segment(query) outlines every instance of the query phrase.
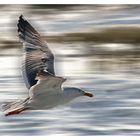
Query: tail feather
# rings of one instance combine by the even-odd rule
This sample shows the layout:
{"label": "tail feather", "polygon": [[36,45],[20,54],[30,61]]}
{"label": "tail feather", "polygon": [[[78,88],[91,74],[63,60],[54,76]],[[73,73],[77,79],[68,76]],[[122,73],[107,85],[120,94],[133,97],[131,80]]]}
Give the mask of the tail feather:
{"label": "tail feather", "polygon": [[7,116],[17,114],[18,114],[23,111],[29,109],[29,107],[27,107],[27,102],[28,104],[29,97],[24,100],[19,101],[15,102],[10,102],[2,105],[2,109],[6,117]]}
{"label": "tail feather", "polygon": [[5,113],[5,116],[14,115],[18,114],[24,111],[30,109],[28,108],[21,108],[16,110],[15,110]]}
{"label": "tail feather", "polygon": [[2,104],[2,106],[1,107],[4,112],[7,110],[8,110],[12,107],[16,105],[15,104],[19,103],[17,102],[9,102]]}

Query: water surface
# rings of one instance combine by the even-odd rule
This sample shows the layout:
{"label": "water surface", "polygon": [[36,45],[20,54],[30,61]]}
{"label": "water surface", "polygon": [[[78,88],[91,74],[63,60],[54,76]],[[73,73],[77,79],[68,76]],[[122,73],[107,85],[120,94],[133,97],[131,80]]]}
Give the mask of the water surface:
{"label": "water surface", "polygon": [[[13,116],[5,117],[3,113],[4,112],[0,112],[0,135],[139,135],[140,133],[140,90],[139,85],[140,81],[139,74],[140,67],[138,57],[137,59],[126,56],[123,59],[115,57],[110,57],[106,58],[102,56],[81,55],[84,53],[83,47],[78,47],[80,51],[76,56],[71,56],[74,52],[77,53],[77,48],[69,48],[69,44],[65,45],[66,49],[64,54],[63,51],[63,45],[57,44],[49,44],[54,52],[55,56],[55,60],[56,74],[68,78],[64,86],[70,86],[79,87],[90,92],[94,93],[94,98],[82,97],[76,99],[72,102],[64,106],[61,106],[50,110],[40,111],[35,111],[25,112],[21,114]],[[26,88],[22,79],[20,68],[20,56],[0,56],[0,96],[1,94],[0,102],[14,101],[25,98],[27,96],[28,92]],[[57,45],[59,48],[55,49]],[[59,50],[57,53],[57,49]]]}
{"label": "water surface", "polygon": [[[98,43],[92,40],[80,42],[76,41],[61,42],[57,39],[57,43],[48,42],[48,44],[55,56],[55,63],[56,75],[62,76],[68,79],[63,86],[70,86],[79,87],[94,94],[94,98],[82,97],[76,99],[72,102],[64,106],[60,106],[53,109],[42,111],[29,111],[13,116],[5,117],[2,111],[0,111],[0,135],[71,135],[140,135],[140,54],[140,44],[128,44],[128,42],[133,42],[133,35],[135,35],[135,39],[139,42],[139,38],[135,34],[134,29],[130,38],[125,37],[127,40],[114,40],[110,42],[104,42],[100,39]],[[114,27],[119,29],[121,27],[135,27],[139,30],[140,20],[140,5],[76,5],[70,6],[62,5],[58,6],[54,5],[5,5],[0,5],[1,10],[0,13],[1,16],[0,25],[0,103],[27,98],[28,93],[21,75],[21,63],[22,47],[17,36],[17,27],[18,17],[22,14],[28,19],[41,35],[45,36],[62,35],[65,33],[80,33],[97,32]]]}

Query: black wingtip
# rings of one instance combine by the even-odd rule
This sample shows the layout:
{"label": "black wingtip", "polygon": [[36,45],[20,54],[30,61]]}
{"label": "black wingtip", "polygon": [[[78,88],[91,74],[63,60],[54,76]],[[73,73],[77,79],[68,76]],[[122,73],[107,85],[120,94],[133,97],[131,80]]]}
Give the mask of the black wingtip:
{"label": "black wingtip", "polygon": [[22,20],[26,21],[25,20],[25,19],[23,15],[21,14],[19,17],[19,21]]}
{"label": "black wingtip", "polygon": [[[42,45],[41,42],[40,36],[39,34],[33,27],[24,17],[22,14],[19,16],[19,19],[17,24],[18,30],[17,28],[19,39],[20,37],[21,42],[25,41],[31,44],[38,45]],[[35,35],[35,39],[34,37]]]}
{"label": "black wingtip", "polygon": [[19,17],[20,18],[24,17],[23,16],[22,13]]}
{"label": "black wingtip", "polygon": [[23,19],[23,15],[21,15],[20,14],[19,19]]}

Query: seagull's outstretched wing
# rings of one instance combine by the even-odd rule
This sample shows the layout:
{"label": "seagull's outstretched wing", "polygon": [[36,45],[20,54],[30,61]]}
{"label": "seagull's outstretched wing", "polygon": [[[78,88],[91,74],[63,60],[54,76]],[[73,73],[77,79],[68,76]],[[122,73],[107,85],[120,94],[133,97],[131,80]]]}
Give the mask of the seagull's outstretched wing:
{"label": "seagull's outstretched wing", "polygon": [[66,79],[62,77],[55,76],[47,72],[42,70],[43,71],[38,72],[37,76],[36,77],[37,81],[38,80],[37,84],[36,84],[30,88],[29,93],[30,96],[42,95],[45,94],[43,95],[50,94],[50,95],[55,94],[61,93],[63,92],[61,88],[62,84],[62,83],[66,81]]}
{"label": "seagull's outstretched wing", "polygon": [[22,15],[19,18],[18,25],[17,23],[18,29],[18,31],[19,37],[23,43],[24,54],[23,55],[22,71],[24,80],[26,85],[28,89],[32,86],[36,84],[37,80],[35,80],[35,79],[37,72],[41,70],[45,70],[54,75],[55,75],[54,70],[54,57],[51,51],[48,47],[46,42],[42,39],[38,32],[34,29],[28,21],[24,19]]}

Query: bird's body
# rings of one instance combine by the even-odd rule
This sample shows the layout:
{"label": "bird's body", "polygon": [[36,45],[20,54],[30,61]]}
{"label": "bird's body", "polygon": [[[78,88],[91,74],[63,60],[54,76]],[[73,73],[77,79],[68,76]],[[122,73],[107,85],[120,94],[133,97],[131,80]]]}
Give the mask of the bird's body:
{"label": "bird's body", "polygon": [[79,93],[79,95],[74,93],[73,95],[71,92],[72,89],[73,91],[73,88],[64,88],[61,92],[57,92],[53,90],[49,90],[49,93],[45,92],[43,93],[45,94],[39,94],[30,98],[30,100],[27,105],[27,107],[30,107],[30,103],[32,105],[31,109],[36,110],[36,109],[40,110],[44,110],[49,109],[55,107],[59,105],[63,105],[69,102],[77,97],[81,96]]}
{"label": "bird's body", "polygon": [[51,51],[48,47],[46,43],[41,37],[37,31],[22,17],[24,16],[20,16],[19,18],[18,29],[19,37],[23,43],[23,53],[22,70],[23,76],[26,86],[29,90],[29,97],[27,97],[27,99],[20,101],[12,103],[6,104],[3,106],[5,113],[6,116],[16,114],[18,114],[23,111],[28,110],[42,110],[52,108],[69,102],[77,97],[83,96],[87,96],[92,97],[93,95],[84,91],[80,89],[71,87],[63,88],[62,89],[62,84],[66,79],[62,77],[59,77],[55,75],[54,66],[54,57]]}

